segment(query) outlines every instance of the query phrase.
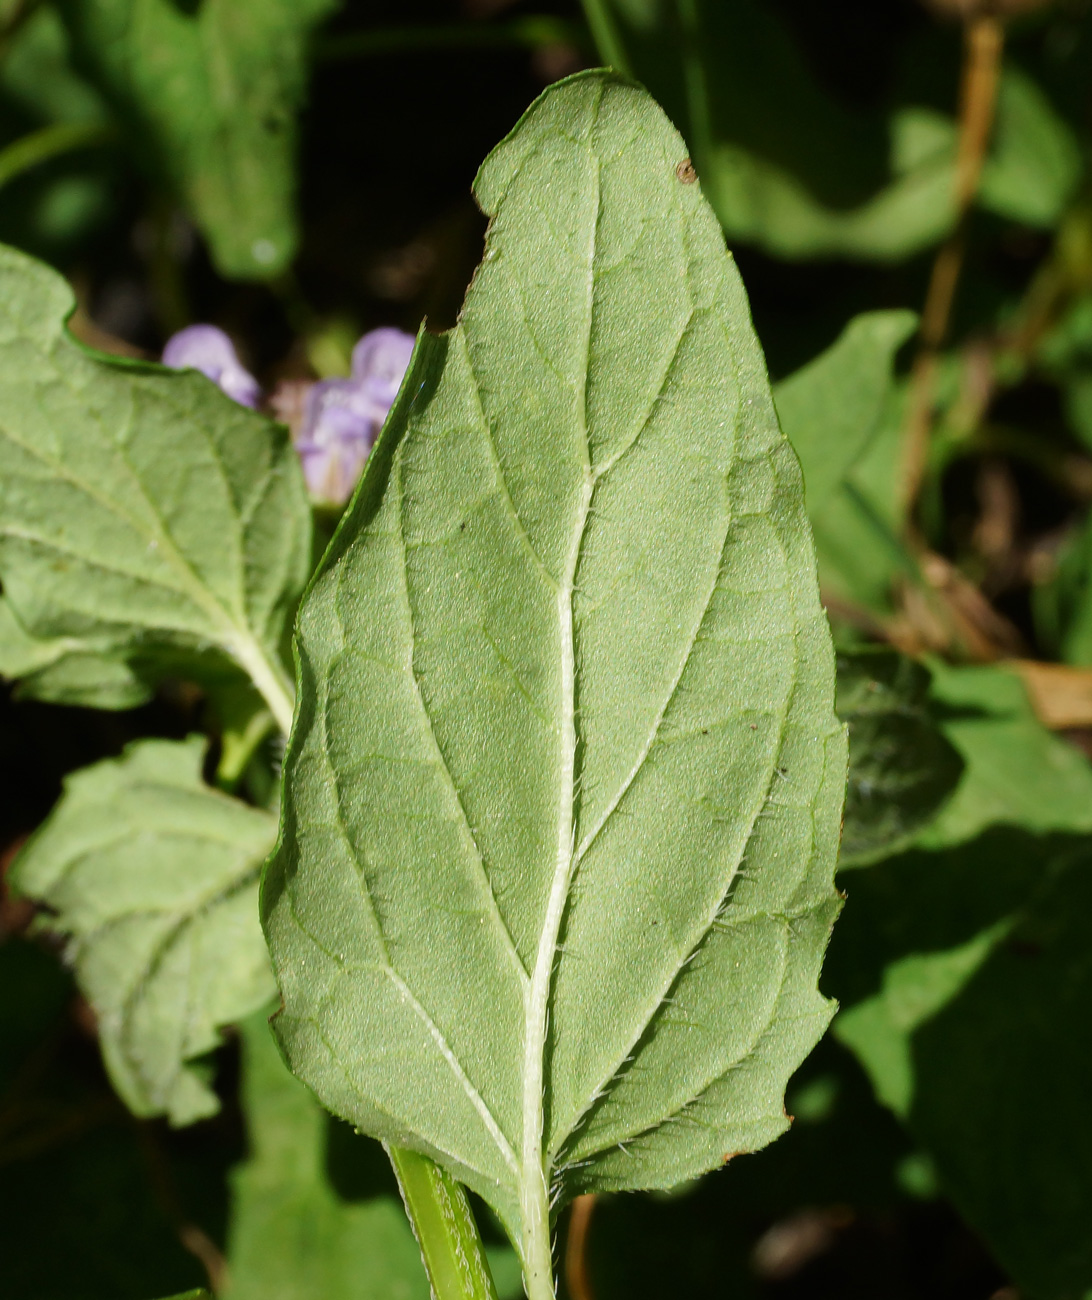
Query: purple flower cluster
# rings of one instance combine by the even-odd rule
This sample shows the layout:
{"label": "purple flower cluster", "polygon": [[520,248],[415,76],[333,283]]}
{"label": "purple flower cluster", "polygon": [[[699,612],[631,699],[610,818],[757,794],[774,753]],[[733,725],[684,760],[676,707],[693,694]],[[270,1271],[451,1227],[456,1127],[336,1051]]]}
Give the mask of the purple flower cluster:
{"label": "purple flower cluster", "polygon": [[306,398],[302,427],[296,442],[308,488],[314,500],[334,506],[343,504],[351,494],[368,455],[392,405],[412,354],[414,337],[394,328],[381,328],[364,335],[353,349],[351,377],[323,380],[313,385]]}
{"label": "purple flower cluster", "polygon": [[[302,423],[293,436],[309,491],[315,502],[331,506],[342,506],[349,498],[396,395],[413,351],[414,337],[394,328],[378,328],[361,337],[353,351],[350,377],[329,379],[311,384],[304,399]],[[162,363],[177,369],[192,367],[202,372],[234,400],[248,407],[257,407],[261,394],[257,381],[242,366],[229,337],[212,325],[193,325],[172,336],[164,348]]]}

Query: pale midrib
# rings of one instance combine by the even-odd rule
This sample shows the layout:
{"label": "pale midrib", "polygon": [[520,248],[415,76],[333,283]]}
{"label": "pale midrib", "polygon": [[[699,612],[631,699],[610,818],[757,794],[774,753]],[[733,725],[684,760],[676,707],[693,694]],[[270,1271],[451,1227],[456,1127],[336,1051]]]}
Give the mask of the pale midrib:
{"label": "pale midrib", "polygon": [[586,264],[586,326],[584,358],[576,404],[583,440],[584,464],[579,506],[563,576],[557,591],[561,696],[559,796],[555,866],[532,976],[526,993],[525,1014],[520,1202],[522,1237],[522,1259],[529,1300],[553,1296],[553,1266],[550,1233],[548,1175],[544,1145],[544,1075],[549,1003],[562,919],[566,909],[574,862],[576,748],[575,661],[573,598],[575,579],[595,485],[587,420],[587,378],[590,362],[595,283],[595,262],[601,206],[599,159],[595,157],[595,217],[591,227]]}

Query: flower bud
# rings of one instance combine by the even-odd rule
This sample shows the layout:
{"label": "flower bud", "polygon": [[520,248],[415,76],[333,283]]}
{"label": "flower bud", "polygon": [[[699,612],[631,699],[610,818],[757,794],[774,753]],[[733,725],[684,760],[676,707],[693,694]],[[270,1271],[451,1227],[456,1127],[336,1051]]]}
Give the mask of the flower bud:
{"label": "flower bud", "polygon": [[165,345],[162,356],[163,365],[176,369],[196,368],[220,387],[223,392],[241,405],[253,408],[257,406],[260,398],[260,388],[255,378],[241,365],[231,340],[223,331],[212,325],[194,324],[172,335]]}

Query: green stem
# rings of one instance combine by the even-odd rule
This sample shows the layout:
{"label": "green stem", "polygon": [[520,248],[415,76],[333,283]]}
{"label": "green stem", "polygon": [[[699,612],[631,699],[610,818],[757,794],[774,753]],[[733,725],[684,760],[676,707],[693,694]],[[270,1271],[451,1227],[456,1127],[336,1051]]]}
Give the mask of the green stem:
{"label": "green stem", "polygon": [[317,43],[315,53],[320,60],[331,62],[398,53],[411,53],[423,50],[520,48],[533,50],[558,44],[585,46],[586,34],[579,25],[549,16],[528,16],[505,24],[427,25],[380,28],[328,38]]}
{"label": "green stem", "polygon": [[613,15],[609,11],[606,0],[583,0],[584,13],[600,56],[603,60],[617,71],[630,77],[632,73]]}
{"label": "green stem", "polygon": [[108,141],[112,134],[111,127],[99,122],[81,122],[77,123],[60,123],[44,127],[17,140],[0,150],[0,186],[3,186],[23,173],[62,154]]}
{"label": "green stem", "polygon": [[384,1144],[397,1177],[405,1207],[419,1245],[434,1300],[497,1300],[497,1295],[479,1234],[464,1189],[433,1161],[408,1149]]}
{"label": "green stem", "polygon": [[245,724],[240,728],[224,729],[221,754],[216,773],[216,785],[229,794],[236,789],[259,746],[276,726],[273,716],[264,709],[258,709],[251,714]]}

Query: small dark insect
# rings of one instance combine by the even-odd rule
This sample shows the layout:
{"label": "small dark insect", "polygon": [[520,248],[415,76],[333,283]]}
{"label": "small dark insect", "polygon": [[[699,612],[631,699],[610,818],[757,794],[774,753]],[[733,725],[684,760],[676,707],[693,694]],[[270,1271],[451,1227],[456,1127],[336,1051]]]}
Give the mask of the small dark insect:
{"label": "small dark insect", "polygon": [[680,162],[676,168],[676,175],[679,181],[685,184],[692,184],[696,182],[697,178],[697,174],[691,159],[687,157]]}
{"label": "small dark insect", "polygon": [[459,527],[460,532],[465,531],[467,525],[465,521],[461,521]]}

